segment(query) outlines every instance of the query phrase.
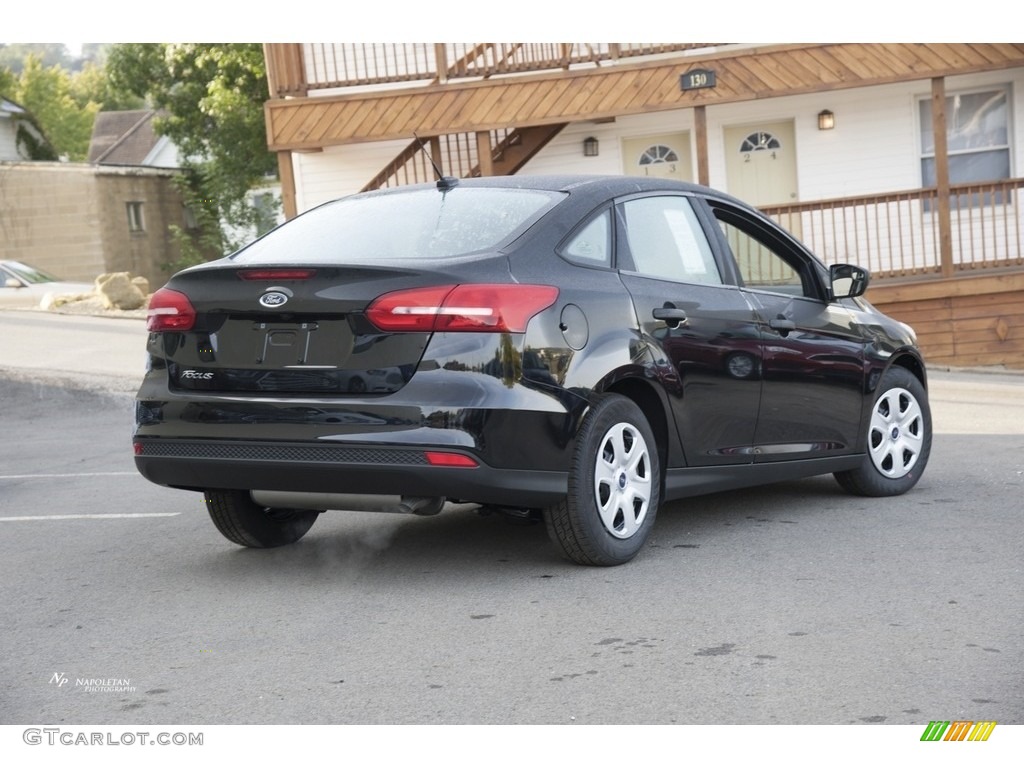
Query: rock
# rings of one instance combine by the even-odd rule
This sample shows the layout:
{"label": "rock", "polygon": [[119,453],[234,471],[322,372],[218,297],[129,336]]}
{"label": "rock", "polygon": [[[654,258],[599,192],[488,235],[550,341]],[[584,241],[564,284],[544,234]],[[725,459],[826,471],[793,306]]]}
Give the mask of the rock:
{"label": "rock", "polygon": [[143,296],[149,296],[150,292],[150,284],[148,279],[142,276],[136,276],[131,278],[131,282],[142,292]]}
{"label": "rock", "polygon": [[100,297],[104,307],[110,309],[130,310],[142,307],[146,301],[146,295],[140,287],[134,283],[128,272],[105,273],[97,277],[95,282],[96,292]]}

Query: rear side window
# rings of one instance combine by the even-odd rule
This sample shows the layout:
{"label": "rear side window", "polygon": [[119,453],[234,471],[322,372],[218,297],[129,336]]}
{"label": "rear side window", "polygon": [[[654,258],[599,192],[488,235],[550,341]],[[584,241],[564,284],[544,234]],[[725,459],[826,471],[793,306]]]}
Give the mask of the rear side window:
{"label": "rear side window", "polygon": [[605,210],[586,225],[569,240],[562,252],[565,257],[577,263],[592,266],[611,266],[611,210]]}
{"label": "rear side window", "polygon": [[622,204],[627,241],[637,272],[646,276],[669,280],[721,285],[722,279],[711,249],[688,198],[679,196],[656,196],[629,200]]}
{"label": "rear side window", "polygon": [[537,190],[458,187],[444,192],[433,188],[347,198],[315,208],[278,228],[233,256],[238,261],[248,263],[291,261],[356,263],[395,259],[435,259],[461,255],[494,248],[516,236],[562,199],[562,194]]}

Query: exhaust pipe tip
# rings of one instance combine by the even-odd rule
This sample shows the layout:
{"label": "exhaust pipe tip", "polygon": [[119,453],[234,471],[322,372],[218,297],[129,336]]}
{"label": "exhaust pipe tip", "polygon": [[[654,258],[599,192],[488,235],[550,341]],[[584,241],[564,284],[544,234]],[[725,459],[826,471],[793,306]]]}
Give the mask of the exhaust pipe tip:
{"label": "exhaust pipe tip", "polygon": [[421,516],[432,516],[441,512],[445,503],[445,497],[417,497],[403,496],[399,505],[400,511]]}
{"label": "exhaust pipe tip", "polygon": [[254,490],[250,492],[251,499],[258,504],[272,508],[287,508],[365,512],[378,512],[408,514],[423,516],[432,516],[441,512],[446,502],[446,497],[428,497],[385,495],[374,495]]}

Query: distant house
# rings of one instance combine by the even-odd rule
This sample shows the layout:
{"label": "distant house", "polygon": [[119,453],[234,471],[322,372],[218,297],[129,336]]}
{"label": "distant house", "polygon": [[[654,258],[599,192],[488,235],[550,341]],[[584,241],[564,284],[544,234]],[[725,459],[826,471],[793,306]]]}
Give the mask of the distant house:
{"label": "distant house", "polygon": [[57,157],[33,151],[46,141],[24,108],[5,99],[0,101],[0,253],[53,273],[66,280],[90,281],[103,272],[126,271],[146,277],[157,288],[169,275],[168,265],[182,258],[180,245],[172,235],[172,227],[195,233],[197,227],[174,180],[179,174],[177,152],[172,143],[152,131],[152,110],[99,114],[90,148],[89,163],[52,162]]}
{"label": "distant house", "polygon": [[[168,137],[159,135],[154,128],[154,119],[161,117],[159,111],[147,110],[101,112],[97,115],[89,148],[88,162],[95,165],[113,166],[181,169],[183,160],[176,146]],[[252,190],[249,195],[250,203],[259,213],[258,223],[253,231],[228,229],[229,238],[237,242],[245,242],[255,238],[284,220],[280,202],[280,185],[274,180]]]}
{"label": "distant house", "polygon": [[104,111],[97,114],[89,147],[88,160],[89,164],[170,168],[181,168],[181,162],[177,148],[169,138],[157,134],[152,121],[159,115],[155,110]]}
{"label": "distant house", "polygon": [[0,96],[0,162],[12,162],[30,160],[57,160],[56,154],[31,115],[25,108],[6,98]]}

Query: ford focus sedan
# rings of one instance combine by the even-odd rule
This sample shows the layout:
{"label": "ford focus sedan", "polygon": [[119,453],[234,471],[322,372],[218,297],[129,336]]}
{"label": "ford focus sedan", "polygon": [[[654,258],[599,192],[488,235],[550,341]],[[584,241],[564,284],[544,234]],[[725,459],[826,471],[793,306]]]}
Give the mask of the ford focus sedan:
{"label": "ford focus sedan", "polygon": [[200,493],[215,526],[230,541],[249,548],[293,544],[328,510],[383,510],[435,515],[449,500],[543,521],[556,548],[573,562],[606,566],[626,563],[643,548],[664,502],[692,495],[830,473],[848,493],[880,497],[905,493],[917,483],[928,461],[932,436],[925,365],[911,328],[878,312],[864,297],[869,273],[853,264],[824,265],[797,240],[749,205],[704,186],[616,176],[454,179],[347,197],[312,209],[225,258],[179,272],[153,296],[149,308],[148,369],[137,396],[134,450],[137,469],[153,483]]}

